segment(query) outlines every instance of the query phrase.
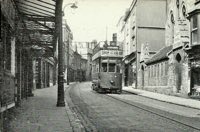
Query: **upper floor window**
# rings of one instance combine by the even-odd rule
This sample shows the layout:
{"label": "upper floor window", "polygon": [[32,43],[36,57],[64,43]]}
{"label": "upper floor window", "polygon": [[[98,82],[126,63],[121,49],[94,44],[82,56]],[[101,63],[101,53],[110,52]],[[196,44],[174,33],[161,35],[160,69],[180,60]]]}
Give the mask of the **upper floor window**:
{"label": "upper floor window", "polygon": [[179,7],[179,0],[176,0],[176,5],[178,9]]}
{"label": "upper floor window", "polygon": [[182,8],[182,14],[185,19],[187,14],[185,5],[183,5]]}
{"label": "upper floor window", "polygon": [[191,41],[192,39],[192,44],[197,44],[198,40],[198,16],[196,13],[191,19],[191,29],[192,27],[191,32],[191,39],[192,37]]}

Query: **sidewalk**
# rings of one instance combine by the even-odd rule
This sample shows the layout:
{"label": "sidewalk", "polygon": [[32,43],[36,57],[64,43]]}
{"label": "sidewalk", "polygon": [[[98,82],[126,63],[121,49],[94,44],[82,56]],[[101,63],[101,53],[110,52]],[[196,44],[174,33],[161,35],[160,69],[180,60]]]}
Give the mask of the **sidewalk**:
{"label": "sidewalk", "polygon": [[123,90],[127,92],[133,93],[138,95],[150,98],[158,100],[165,102],[171,103],[179,105],[193,108],[198,109],[200,109],[200,101],[195,100],[191,99],[189,99],[178,97],[167,95],[151,92],[139,89],[137,89],[130,87],[123,87]]}
{"label": "sidewalk", "polygon": [[14,121],[10,122],[11,126],[11,130],[15,132],[70,132],[74,131],[70,124],[70,120],[69,116],[70,116],[67,111],[70,111],[66,103],[66,107],[56,107],[57,97],[57,89],[56,85],[51,87],[42,89],[36,89],[34,92],[34,97],[31,97],[24,101],[23,102],[22,107],[18,107],[22,110],[21,111]]}

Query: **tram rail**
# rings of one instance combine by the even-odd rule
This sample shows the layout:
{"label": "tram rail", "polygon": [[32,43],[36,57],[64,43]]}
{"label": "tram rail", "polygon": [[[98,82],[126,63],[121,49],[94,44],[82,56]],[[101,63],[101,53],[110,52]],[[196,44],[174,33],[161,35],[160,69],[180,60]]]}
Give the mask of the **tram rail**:
{"label": "tram rail", "polygon": [[[165,119],[167,119],[171,121],[175,122],[188,127],[193,129],[196,130],[200,131],[200,128],[193,126],[177,120],[166,116],[153,111],[142,107],[137,105],[131,104],[133,103],[126,102],[126,101],[110,95],[108,94],[103,94],[106,96],[121,102],[126,104],[140,109],[150,113],[156,115]],[[128,92],[121,90],[124,92],[128,93]]]}

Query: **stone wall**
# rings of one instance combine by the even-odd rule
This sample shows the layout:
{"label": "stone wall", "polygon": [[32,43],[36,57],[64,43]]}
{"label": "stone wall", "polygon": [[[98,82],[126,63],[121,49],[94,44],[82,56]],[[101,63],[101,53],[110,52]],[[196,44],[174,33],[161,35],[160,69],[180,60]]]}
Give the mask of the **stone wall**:
{"label": "stone wall", "polygon": [[[168,60],[164,61],[161,61],[154,64],[148,65],[142,64],[140,65],[144,67],[140,69],[138,72],[138,88],[139,88],[154,92],[170,94],[172,90],[172,87],[170,86],[168,86],[168,77],[169,79],[168,69],[169,63],[168,65]],[[143,68],[144,68],[144,71],[142,71]],[[144,80],[142,79],[144,76]],[[142,75],[143,74],[145,75]]]}

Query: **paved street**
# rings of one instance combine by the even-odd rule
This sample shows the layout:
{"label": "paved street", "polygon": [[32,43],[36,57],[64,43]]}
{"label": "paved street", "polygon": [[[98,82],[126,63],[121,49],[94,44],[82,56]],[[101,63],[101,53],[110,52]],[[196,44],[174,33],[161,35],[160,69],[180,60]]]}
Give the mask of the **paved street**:
{"label": "paved street", "polygon": [[1,27],[0,50],[0,132],[127,132],[200,132],[200,0],[75,0],[71,1],[67,0],[1,0]]}
{"label": "paved street", "polygon": [[83,83],[74,84],[66,91],[68,92],[72,102],[69,106],[73,109],[77,111],[83,118],[82,122],[88,126],[84,126],[90,130],[95,129],[99,131],[114,131],[112,132],[121,131],[125,131],[158,132],[191,132],[195,132],[200,131],[199,123],[200,121],[199,110],[168,103],[159,101],[128,93],[124,92],[120,95],[116,94],[100,94],[95,92],[91,90],[91,83],[89,82]]}
{"label": "paved street", "polygon": [[81,128],[73,128],[74,125],[78,126],[78,122],[77,124],[72,124],[75,117],[74,116],[70,111],[67,105],[65,106],[67,107],[56,107],[57,95],[57,86],[53,86],[48,88],[35,90],[34,93],[35,96],[26,100],[22,102],[21,107],[19,107],[14,111],[16,112],[13,119],[9,124],[8,128],[7,128],[6,132],[71,132],[75,130],[81,130]]}

